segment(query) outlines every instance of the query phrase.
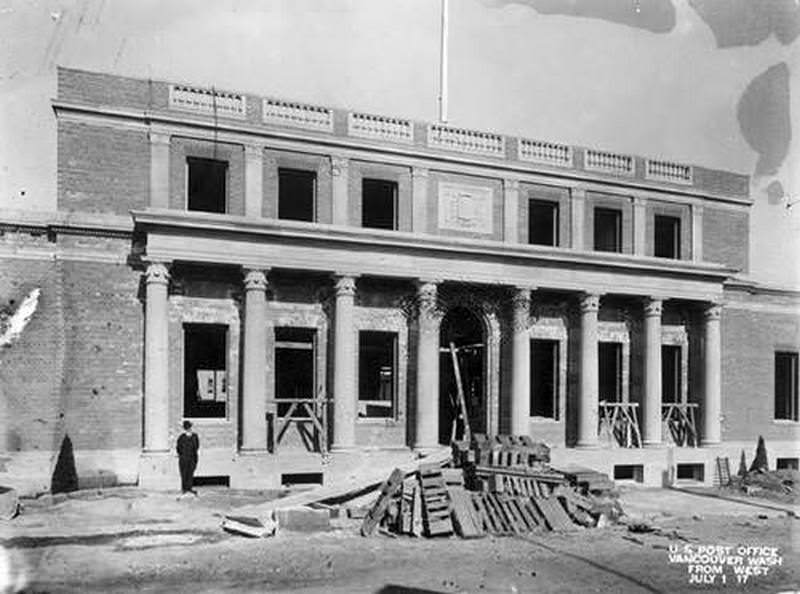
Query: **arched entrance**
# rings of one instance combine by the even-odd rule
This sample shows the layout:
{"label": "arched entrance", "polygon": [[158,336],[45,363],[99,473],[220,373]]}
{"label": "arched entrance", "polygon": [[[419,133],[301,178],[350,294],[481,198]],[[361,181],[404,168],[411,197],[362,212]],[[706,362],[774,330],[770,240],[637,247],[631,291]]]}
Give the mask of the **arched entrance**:
{"label": "arched entrance", "polygon": [[[459,414],[457,384],[454,364],[450,346],[453,345],[458,363],[470,427],[473,433],[486,433],[486,335],[484,325],[478,317],[467,308],[458,306],[450,309],[442,321],[440,333],[439,443],[449,445],[454,437],[454,421]],[[463,435],[463,424],[459,422],[456,427],[455,438],[460,439]]]}

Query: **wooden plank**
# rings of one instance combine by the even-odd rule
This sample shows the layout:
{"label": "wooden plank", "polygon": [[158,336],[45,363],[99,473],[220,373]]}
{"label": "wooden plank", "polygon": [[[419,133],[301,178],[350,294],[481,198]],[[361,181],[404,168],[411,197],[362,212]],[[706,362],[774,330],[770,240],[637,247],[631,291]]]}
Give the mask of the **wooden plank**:
{"label": "wooden plank", "polygon": [[472,498],[473,506],[477,511],[483,525],[484,531],[492,533],[496,533],[497,529],[492,518],[490,516],[485,504],[483,493],[473,493]]}
{"label": "wooden plank", "polygon": [[458,535],[464,538],[475,538],[483,535],[483,531],[480,526],[476,525],[473,515],[471,502],[469,496],[463,487],[455,486],[449,488],[450,495],[453,506],[452,510],[455,530]]}
{"label": "wooden plank", "polygon": [[404,477],[404,473],[400,468],[395,468],[389,477],[381,487],[378,499],[375,503],[370,511],[364,519],[361,528],[361,532],[362,536],[367,536],[371,534],[382,519],[387,511],[391,502],[392,498],[398,491],[402,485]]}
{"label": "wooden plank", "polygon": [[413,493],[412,514],[411,533],[413,536],[420,537],[423,531],[422,508],[421,488],[418,484],[414,486]]}

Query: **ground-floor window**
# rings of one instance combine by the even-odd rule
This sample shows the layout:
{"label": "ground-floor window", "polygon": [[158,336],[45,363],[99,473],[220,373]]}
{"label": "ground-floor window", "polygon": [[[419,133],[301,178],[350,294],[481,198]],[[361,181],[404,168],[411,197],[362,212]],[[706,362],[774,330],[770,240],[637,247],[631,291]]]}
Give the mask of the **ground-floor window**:
{"label": "ground-floor window", "polygon": [[[315,357],[315,342],[316,330],[312,328],[288,327],[275,327],[275,384],[274,388],[276,400],[287,400],[287,403],[279,403],[277,413],[281,416],[286,415],[293,403],[297,403],[297,399],[312,399],[316,397],[314,365]],[[305,414],[305,408],[298,404],[291,416],[301,416]]]}
{"label": "ground-floor window", "polygon": [[359,336],[359,372],[358,413],[359,417],[372,418],[392,418],[395,414],[396,371],[396,352],[398,335],[394,332],[372,331],[360,331]]}
{"label": "ground-floor window", "polygon": [[775,387],[774,391],[775,401],[775,420],[783,420],[798,421],[798,352],[782,352],[775,352]]}
{"label": "ground-floor window", "polygon": [[225,418],[227,413],[228,388],[227,383],[227,326],[219,324],[192,324],[183,325],[184,343],[184,397],[183,416],[193,418]]}
{"label": "ground-floor window", "polygon": [[620,402],[623,400],[622,381],[622,360],[623,354],[622,343],[612,342],[600,342],[598,345],[598,366],[599,400],[611,402]]}
{"label": "ground-floor window", "polygon": [[558,419],[559,398],[558,389],[559,375],[558,371],[559,363],[559,342],[554,340],[533,339],[531,343],[530,354],[530,406],[531,416]]}
{"label": "ground-floor window", "polygon": [[682,365],[681,361],[682,351],[680,346],[672,345],[662,345],[662,403],[680,403],[682,396],[681,385]]}

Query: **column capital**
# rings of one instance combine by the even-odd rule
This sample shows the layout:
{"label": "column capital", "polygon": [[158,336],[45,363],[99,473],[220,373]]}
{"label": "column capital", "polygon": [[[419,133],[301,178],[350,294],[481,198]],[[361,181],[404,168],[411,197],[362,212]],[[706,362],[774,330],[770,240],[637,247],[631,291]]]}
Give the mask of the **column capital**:
{"label": "column capital", "polygon": [[421,167],[414,166],[411,170],[412,178],[428,178],[429,174],[429,169]]}
{"label": "column capital", "polygon": [[254,290],[263,291],[267,289],[268,284],[265,270],[257,269],[244,269],[244,287],[245,291],[250,291]]}
{"label": "column capital", "polygon": [[260,158],[263,156],[264,146],[260,144],[245,144],[244,146],[245,158]]}
{"label": "column capital", "polygon": [[585,293],[580,295],[580,307],[581,313],[590,313],[599,311],[600,301],[601,294],[589,293]]}
{"label": "column capital", "polygon": [[579,198],[583,199],[586,195],[586,188],[583,186],[575,186],[570,188],[570,194],[571,198]]}
{"label": "column capital", "polygon": [[645,197],[640,195],[632,195],[631,198],[632,202],[634,206],[641,206],[641,207],[645,206],[649,199]]}
{"label": "column capital", "polygon": [[518,287],[514,287],[511,299],[512,306],[515,311],[522,309],[526,310],[530,307],[532,288],[528,287]]}
{"label": "column capital", "polygon": [[356,276],[349,274],[336,274],[334,278],[335,280],[335,291],[337,297],[344,296],[354,296],[356,291]]}
{"label": "column capital", "polygon": [[723,307],[721,303],[712,302],[706,305],[704,312],[704,319],[707,321],[713,321],[721,319],[722,306]]}
{"label": "column capital", "polygon": [[163,132],[151,130],[148,133],[148,135],[151,145],[169,145],[171,140],[171,135],[167,132]]}
{"label": "column capital", "polygon": [[661,317],[663,310],[663,299],[656,297],[652,296],[644,298],[644,313],[645,317]]}
{"label": "column capital", "polygon": [[520,186],[520,180],[516,178],[503,178],[503,184],[505,191],[518,191]]}
{"label": "column capital", "polygon": [[339,176],[347,174],[349,166],[349,159],[345,157],[337,156],[331,156],[330,158],[331,174],[334,176]]}
{"label": "column capital", "polygon": [[168,285],[170,277],[168,266],[166,263],[158,262],[150,262],[147,267],[145,274],[146,284],[161,284]]}

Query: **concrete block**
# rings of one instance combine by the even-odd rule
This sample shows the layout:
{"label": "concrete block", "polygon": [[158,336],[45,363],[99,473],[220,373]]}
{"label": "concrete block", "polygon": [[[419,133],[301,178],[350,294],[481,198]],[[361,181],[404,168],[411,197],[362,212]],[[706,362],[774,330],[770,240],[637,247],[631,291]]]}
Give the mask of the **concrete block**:
{"label": "concrete block", "polygon": [[330,528],[330,514],[328,510],[320,509],[314,509],[307,507],[295,507],[291,508],[279,509],[275,511],[275,519],[280,530],[301,531],[305,532],[312,531],[326,530]]}

